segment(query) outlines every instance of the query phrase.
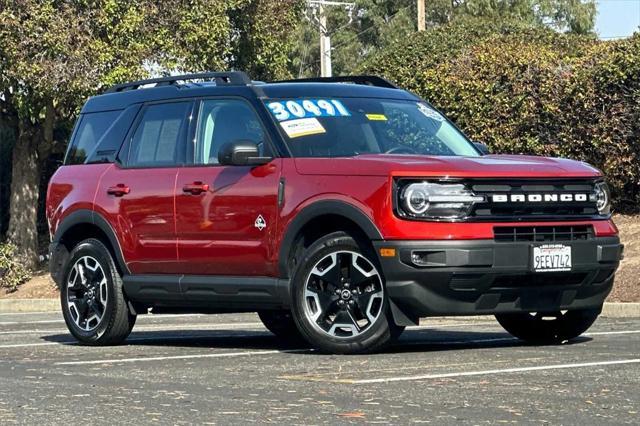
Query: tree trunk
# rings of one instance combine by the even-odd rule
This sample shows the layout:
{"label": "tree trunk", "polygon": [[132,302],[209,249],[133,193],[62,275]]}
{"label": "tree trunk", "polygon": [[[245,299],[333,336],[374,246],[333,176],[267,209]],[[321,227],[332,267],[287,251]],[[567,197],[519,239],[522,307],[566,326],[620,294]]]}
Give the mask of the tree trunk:
{"label": "tree trunk", "polygon": [[18,255],[25,266],[29,268],[37,267],[38,257],[37,213],[39,190],[39,166],[37,148],[38,144],[37,134],[21,125],[19,130],[18,139],[13,150],[13,156],[10,204],[10,214],[8,234],[8,240],[16,245]]}

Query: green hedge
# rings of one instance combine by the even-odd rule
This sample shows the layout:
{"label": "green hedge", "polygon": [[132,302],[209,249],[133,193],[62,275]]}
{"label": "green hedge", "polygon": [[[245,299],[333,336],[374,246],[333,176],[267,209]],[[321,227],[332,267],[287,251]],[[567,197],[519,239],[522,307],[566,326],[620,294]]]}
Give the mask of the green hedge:
{"label": "green hedge", "polygon": [[20,284],[22,284],[31,278],[30,272],[22,266],[15,255],[15,248],[13,245],[0,243],[0,288],[11,292],[15,291]]}
{"label": "green hedge", "polygon": [[421,33],[378,54],[367,61],[361,71],[382,75],[428,99],[452,118],[472,139],[486,142],[494,153],[521,153],[565,157],[586,161],[601,169],[610,181],[617,211],[637,211],[640,207],[640,33],[626,40],[602,42],[590,37],[571,36],[544,29],[536,29],[508,23],[489,24],[479,21],[466,21],[460,24],[447,26]]}

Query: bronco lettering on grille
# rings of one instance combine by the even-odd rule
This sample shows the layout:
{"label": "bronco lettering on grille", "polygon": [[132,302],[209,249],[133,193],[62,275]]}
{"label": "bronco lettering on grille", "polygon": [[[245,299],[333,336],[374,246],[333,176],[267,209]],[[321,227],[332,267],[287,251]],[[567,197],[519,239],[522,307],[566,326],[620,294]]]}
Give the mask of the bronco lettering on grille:
{"label": "bronco lettering on grille", "polygon": [[530,194],[496,194],[491,196],[491,200],[496,203],[515,202],[513,203],[522,202],[585,202],[591,199],[590,195],[585,193],[566,193],[562,194],[552,193],[532,193]]}

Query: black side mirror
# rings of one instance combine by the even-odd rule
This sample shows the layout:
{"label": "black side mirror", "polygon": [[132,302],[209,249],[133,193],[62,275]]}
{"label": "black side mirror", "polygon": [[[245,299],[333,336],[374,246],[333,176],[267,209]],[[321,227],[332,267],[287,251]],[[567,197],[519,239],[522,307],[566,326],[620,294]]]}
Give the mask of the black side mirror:
{"label": "black side mirror", "polygon": [[478,149],[482,155],[489,155],[490,153],[490,151],[487,145],[481,142],[478,142],[474,141],[473,143],[477,150]]}
{"label": "black side mirror", "polygon": [[237,140],[226,144],[221,147],[218,153],[218,162],[222,165],[247,166],[254,166],[266,164],[272,160],[272,157],[263,157],[259,156],[259,150],[258,146],[255,142],[247,140]]}

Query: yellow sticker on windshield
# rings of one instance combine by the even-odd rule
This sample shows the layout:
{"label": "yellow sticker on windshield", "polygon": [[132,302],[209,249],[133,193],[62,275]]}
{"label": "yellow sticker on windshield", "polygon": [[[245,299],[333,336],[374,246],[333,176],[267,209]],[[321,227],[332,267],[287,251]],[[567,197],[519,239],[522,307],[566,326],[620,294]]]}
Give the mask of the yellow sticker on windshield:
{"label": "yellow sticker on windshield", "polygon": [[369,120],[374,121],[387,121],[387,117],[383,114],[366,114],[366,116]]}

